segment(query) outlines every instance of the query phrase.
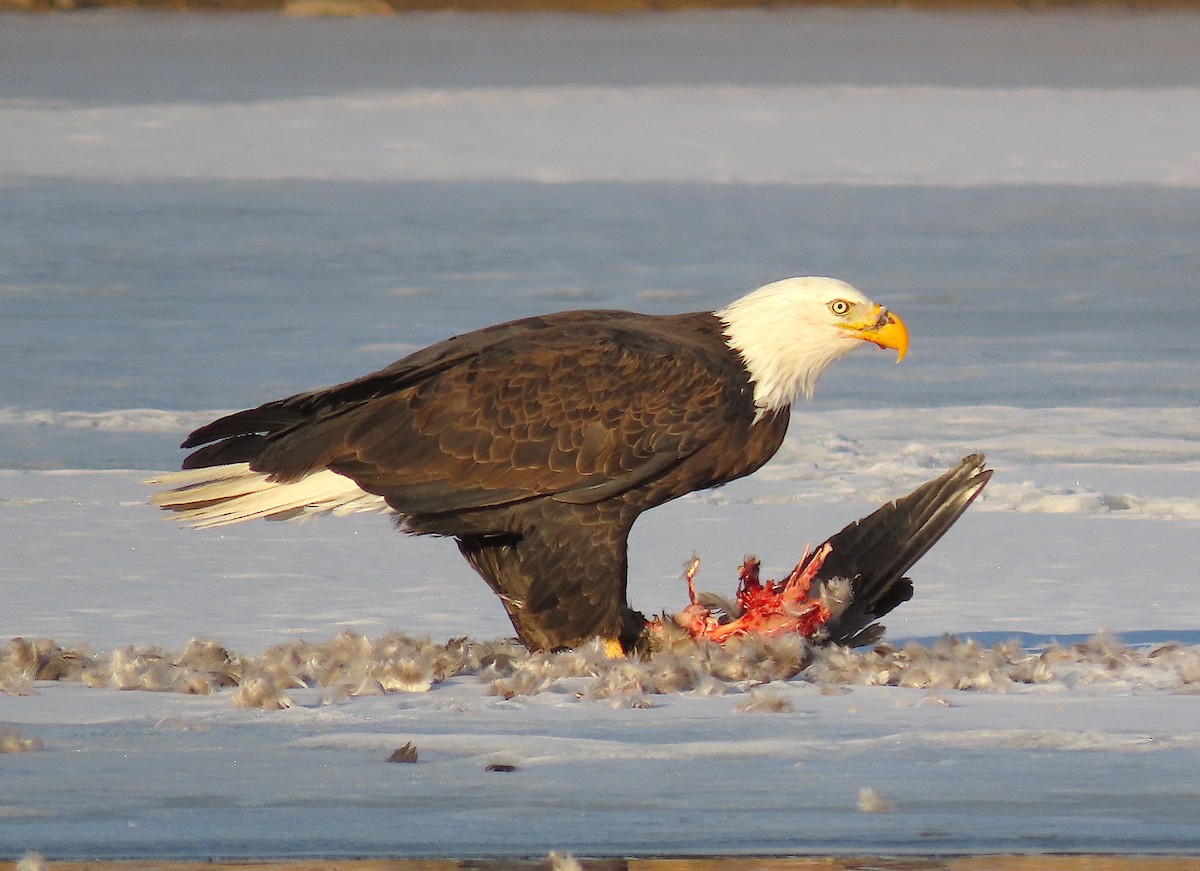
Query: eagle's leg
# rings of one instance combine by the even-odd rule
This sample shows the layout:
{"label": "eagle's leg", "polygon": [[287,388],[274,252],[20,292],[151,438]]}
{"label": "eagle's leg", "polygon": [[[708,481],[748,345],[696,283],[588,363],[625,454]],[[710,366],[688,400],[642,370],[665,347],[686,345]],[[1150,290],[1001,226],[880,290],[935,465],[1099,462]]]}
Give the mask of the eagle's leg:
{"label": "eagle's leg", "polygon": [[498,596],[521,642],[530,650],[550,649],[555,646],[552,639],[542,632],[536,620],[531,620],[523,607],[531,581],[519,570],[520,560],[517,548],[520,542],[520,536],[504,534],[500,535],[464,535],[456,539],[461,553]]}
{"label": "eagle's leg", "polygon": [[551,505],[522,533],[458,535],[459,550],[499,597],[521,642],[531,650],[551,650],[575,647],[599,637],[611,654],[633,651],[644,631],[645,617],[629,608],[625,598],[627,562],[626,541],[630,525],[597,506]]}

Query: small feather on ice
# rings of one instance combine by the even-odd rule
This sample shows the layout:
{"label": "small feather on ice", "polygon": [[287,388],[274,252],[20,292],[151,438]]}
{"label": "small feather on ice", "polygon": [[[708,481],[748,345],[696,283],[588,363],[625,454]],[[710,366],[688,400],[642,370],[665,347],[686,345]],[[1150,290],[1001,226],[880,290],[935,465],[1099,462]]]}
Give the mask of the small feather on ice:
{"label": "small feather on ice", "polygon": [[888,813],[894,811],[894,805],[880,796],[870,787],[859,788],[857,799],[857,805],[860,812],[865,813]]}

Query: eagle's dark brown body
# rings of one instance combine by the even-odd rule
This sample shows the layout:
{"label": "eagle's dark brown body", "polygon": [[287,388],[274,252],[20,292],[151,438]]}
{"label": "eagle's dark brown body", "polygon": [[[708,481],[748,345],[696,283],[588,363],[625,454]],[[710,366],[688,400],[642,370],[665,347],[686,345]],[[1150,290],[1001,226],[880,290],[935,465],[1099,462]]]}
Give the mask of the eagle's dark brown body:
{"label": "eagle's dark brown body", "polygon": [[690,492],[724,483],[755,471],[778,450],[791,416],[787,408],[762,413],[755,405],[753,383],[739,356],[727,344],[719,319],[709,312],[660,317],[610,311],[582,311],[521,320],[446,340],[356,381],[276,401],[217,420],[190,435],[183,447],[198,448],[183,464],[188,469],[242,463],[278,482],[293,481],[326,468],[384,499],[411,532],[454,536],[462,553],[501,598],[521,640],[532,649],[570,647],[597,636],[630,645],[642,630],[642,619],[626,605],[627,537],[639,513]]}
{"label": "eagle's dark brown body", "polygon": [[[775,453],[784,438],[795,397],[810,396],[820,375],[832,362],[866,343],[895,350],[900,360],[908,347],[907,329],[899,318],[843,281],[810,275],[766,284],[714,312],[654,316],[618,311],[565,312],[506,323],[446,340],[352,382],[280,400],[222,418],[194,432],[183,445],[193,449],[181,471],[162,476],[152,501],[197,527],[328,512],[391,511],[408,532],[453,536],[464,555],[500,597],[522,641],[533,650],[569,647],[596,637],[628,651],[642,634],[645,621],[627,605],[627,537],[640,513],[677,497],[753,473]],[[890,591],[904,579],[872,571],[897,555],[844,554],[872,592],[842,631],[852,635],[884,604],[900,601]],[[916,553],[931,534],[922,517],[904,510],[846,538],[855,544],[917,537],[898,546]]]}

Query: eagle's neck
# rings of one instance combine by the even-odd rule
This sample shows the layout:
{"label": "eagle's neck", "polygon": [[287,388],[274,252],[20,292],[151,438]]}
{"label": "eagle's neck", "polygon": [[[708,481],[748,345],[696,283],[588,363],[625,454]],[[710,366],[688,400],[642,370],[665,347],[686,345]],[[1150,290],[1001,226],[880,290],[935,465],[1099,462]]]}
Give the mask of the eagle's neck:
{"label": "eagle's neck", "polygon": [[768,292],[769,286],[737,300],[714,313],[723,325],[727,345],[742,361],[753,387],[757,421],[769,413],[785,409],[799,396],[811,398],[818,379],[827,366],[850,350],[851,346],[815,317],[810,320],[784,294]]}

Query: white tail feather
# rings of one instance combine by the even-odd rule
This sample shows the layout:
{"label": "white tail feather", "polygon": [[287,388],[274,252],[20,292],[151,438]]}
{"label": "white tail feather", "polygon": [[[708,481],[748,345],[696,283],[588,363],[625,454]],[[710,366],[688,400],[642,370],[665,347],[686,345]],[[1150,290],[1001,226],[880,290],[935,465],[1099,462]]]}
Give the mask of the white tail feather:
{"label": "white tail feather", "polygon": [[247,462],[167,473],[145,483],[168,488],[156,492],[150,499],[151,504],[176,512],[175,519],[196,528],[207,528],[231,524],[255,518],[289,519],[327,513],[338,515],[366,512],[385,512],[390,510],[382,497],[365,492],[352,480],[327,469],[317,471],[293,482],[273,482],[265,474],[251,470]]}

